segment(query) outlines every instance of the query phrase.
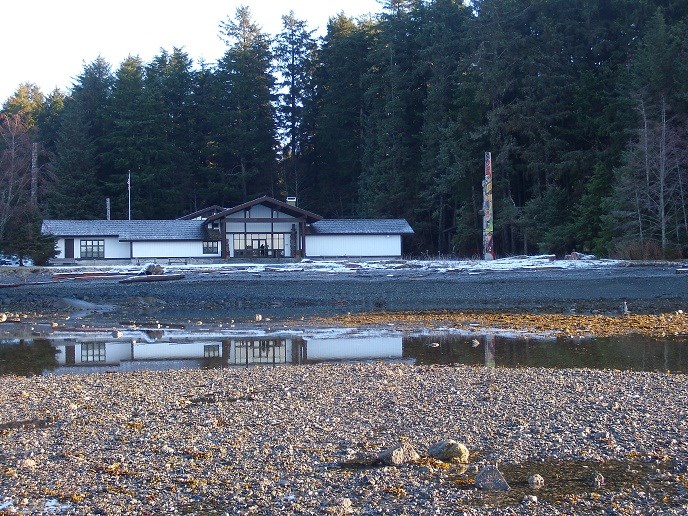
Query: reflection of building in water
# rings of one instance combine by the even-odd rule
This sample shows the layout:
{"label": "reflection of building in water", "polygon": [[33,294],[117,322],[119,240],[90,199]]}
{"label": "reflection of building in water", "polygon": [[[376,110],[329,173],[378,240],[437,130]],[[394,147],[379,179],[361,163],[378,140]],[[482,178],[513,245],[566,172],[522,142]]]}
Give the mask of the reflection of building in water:
{"label": "reflection of building in water", "polygon": [[303,358],[303,362],[312,362],[342,360],[364,360],[394,358],[401,358],[403,354],[402,336],[383,336],[362,338],[325,338],[319,339],[309,338],[306,343]]}
{"label": "reflection of building in water", "polygon": [[262,338],[260,339],[227,339],[220,341],[137,343],[129,341],[77,342],[65,342],[55,343],[58,353],[58,362],[60,366],[116,368],[126,370],[170,368],[174,369],[229,365],[280,364],[292,362],[292,348],[297,347],[296,357],[301,344],[294,345],[294,338]]}
{"label": "reflection of building in water", "polygon": [[494,334],[487,334],[484,339],[485,341],[485,366],[493,368],[496,366],[496,361],[495,357],[496,351],[496,338]]}
{"label": "reflection of building in water", "polygon": [[127,340],[84,342],[66,341],[55,342],[59,366],[85,368],[129,370],[152,369],[172,369],[267,364],[301,364],[309,362],[340,360],[361,360],[381,358],[402,358],[402,337],[311,339],[306,340],[296,337],[265,336],[245,338],[181,342],[177,341],[148,342],[138,343]]}

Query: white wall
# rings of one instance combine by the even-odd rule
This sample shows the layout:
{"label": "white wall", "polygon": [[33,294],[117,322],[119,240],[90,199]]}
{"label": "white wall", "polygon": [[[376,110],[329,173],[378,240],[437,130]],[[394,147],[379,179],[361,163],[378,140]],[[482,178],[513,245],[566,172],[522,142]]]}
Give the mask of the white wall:
{"label": "white wall", "polygon": [[306,257],[386,257],[401,256],[401,235],[306,235]]}
{"label": "white wall", "polygon": [[[220,256],[220,253],[214,254],[203,254],[203,247],[201,241],[157,241],[153,242],[133,242],[132,258],[174,258],[205,257],[209,258]],[[218,249],[222,246],[219,244]]]}
{"label": "white wall", "polygon": [[[131,248],[129,242],[122,242],[116,237],[104,238],[105,242],[105,257],[107,258],[126,259],[131,258]],[[78,255],[80,251],[80,239],[75,239],[75,255]]]}
{"label": "white wall", "polygon": [[[80,253],[81,249],[81,240],[104,240],[105,250],[105,258],[124,259],[130,258],[130,247],[128,242],[120,242],[117,237],[101,237],[96,236],[92,237],[74,237],[74,259],[81,259]],[[58,253],[56,258],[61,259],[65,258],[65,237],[61,237],[57,239],[57,244],[56,248]]]}
{"label": "white wall", "polygon": [[357,338],[306,339],[306,359],[311,360],[336,360],[359,359],[392,358],[401,358],[403,354],[402,336]]}

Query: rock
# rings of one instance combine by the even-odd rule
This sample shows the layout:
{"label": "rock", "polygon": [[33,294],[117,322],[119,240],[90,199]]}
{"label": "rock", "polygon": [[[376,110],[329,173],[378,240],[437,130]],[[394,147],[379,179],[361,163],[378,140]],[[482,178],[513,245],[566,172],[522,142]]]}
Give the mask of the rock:
{"label": "rock", "polygon": [[537,504],[538,500],[537,496],[531,495],[525,495],[521,503],[525,505]]}
{"label": "rock", "polygon": [[475,483],[477,488],[485,490],[506,491],[510,490],[510,486],[496,466],[489,465],[482,468],[476,477]]}
{"label": "rock", "polygon": [[160,275],[164,274],[164,270],[163,267],[158,264],[149,264],[147,265],[146,265],[143,272],[147,275]]}
{"label": "rock", "polygon": [[340,503],[339,512],[342,514],[352,514],[354,513],[353,506],[351,499],[347,498],[343,498]]}
{"label": "rock", "polygon": [[443,440],[433,445],[429,448],[428,453],[430,456],[440,460],[449,461],[454,461],[466,464],[469,462],[469,450],[465,445],[454,440]]}
{"label": "rock", "polygon": [[35,460],[34,459],[26,458],[21,461],[21,467],[29,469],[31,469],[35,468],[37,464]]}
{"label": "rock", "polygon": [[528,478],[528,482],[531,488],[536,489],[543,487],[545,482],[543,477],[537,473],[532,475]]}
{"label": "rock", "polygon": [[389,465],[397,466],[407,462],[418,460],[421,457],[409,443],[404,443],[397,446],[389,448],[380,453],[378,457],[378,460],[383,463]]}
{"label": "rock", "polygon": [[590,477],[589,482],[590,485],[595,488],[599,488],[603,486],[605,483],[605,479],[603,475],[602,474],[598,472],[594,472],[594,474]]}
{"label": "rock", "polygon": [[0,312],[0,323],[7,321],[8,316],[6,315],[8,314],[4,313]]}

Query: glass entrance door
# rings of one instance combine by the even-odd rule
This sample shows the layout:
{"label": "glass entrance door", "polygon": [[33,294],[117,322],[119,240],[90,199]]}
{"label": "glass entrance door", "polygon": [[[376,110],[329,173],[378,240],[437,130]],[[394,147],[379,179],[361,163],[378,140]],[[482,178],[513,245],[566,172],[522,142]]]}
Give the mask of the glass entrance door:
{"label": "glass entrance door", "polygon": [[266,256],[268,248],[267,244],[267,240],[263,239],[252,239],[252,246],[255,253],[259,256]]}

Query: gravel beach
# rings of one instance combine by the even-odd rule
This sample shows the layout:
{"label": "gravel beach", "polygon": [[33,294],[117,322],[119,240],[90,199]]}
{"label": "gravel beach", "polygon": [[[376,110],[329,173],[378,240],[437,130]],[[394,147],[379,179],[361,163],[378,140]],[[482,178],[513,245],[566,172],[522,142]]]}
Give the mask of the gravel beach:
{"label": "gravel beach", "polygon": [[[457,367],[419,367],[407,364],[371,363],[216,370],[0,379],[0,504],[6,512],[92,514],[229,513],[292,514],[513,514],[601,513],[686,514],[688,510],[688,408],[685,375],[580,370],[500,369]],[[470,451],[469,465],[447,463],[428,457],[428,447],[447,438],[464,443]],[[497,464],[512,489],[506,493],[475,488],[476,473],[487,464]],[[421,458],[396,465],[380,464],[379,453],[402,442],[412,446]],[[541,489],[531,488],[526,479],[537,472],[546,482]],[[590,479],[598,472],[605,480],[596,486]]]}
{"label": "gravel beach", "polygon": [[[688,383],[685,375],[610,370],[420,366],[407,363],[369,362],[198,370],[0,378],[0,513],[41,514],[526,514],[688,514]],[[326,275],[306,271],[217,274],[193,273],[176,282],[126,285],[104,280],[50,282],[45,272],[29,273],[30,284],[0,290],[0,311],[14,320],[47,322],[52,324],[119,325],[133,321],[204,322],[237,321],[260,326],[254,318],[261,313],[262,324],[323,318],[363,324],[369,312],[435,310],[508,311],[511,322],[522,314],[618,314],[623,307],[640,314],[671,314],[672,328],[685,332],[688,275],[679,276],[669,267],[597,270],[490,272],[474,275],[408,270]],[[441,460],[429,453],[434,444],[447,440],[462,442],[470,452],[467,464]],[[511,487],[507,492],[485,488],[482,479],[489,466],[496,466]],[[400,447],[404,458],[390,462],[384,451]],[[407,324],[432,327],[433,322],[406,316]],[[571,319],[547,319],[551,325],[572,326]],[[529,325],[540,325],[543,318],[527,320]]]}
{"label": "gravel beach", "polygon": [[[51,280],[50,270],[42,269],[21,271],[20,281],[28,283],[17,288],[0,288],[0,311],[47,317],[77,314],[88,321],[128,322],[134,320],[158,319],[167,322],[191,320],[216,321],[251,321],[257,313],[274,320],[329,316],[376,311],[415,310],[489,310],[532,313],[600,313],[619,314],[625,306],[633,313],[662,313],[688,309],[688,274],[676,274],[676,266],[634,267],[606,266],[600,269],[527,269],[521,270],[453,271],[449,269],[418,269],[394,262],[381,264],[381,269],[354,269],[335,273],[294,264],[297,268],[250,270],[223,269],[207,272],[180,269],[187,276],[179,281],[153,283],[119,284],[117,280]],[[17,282],[16,272],[0,270],[0,284]]]}

